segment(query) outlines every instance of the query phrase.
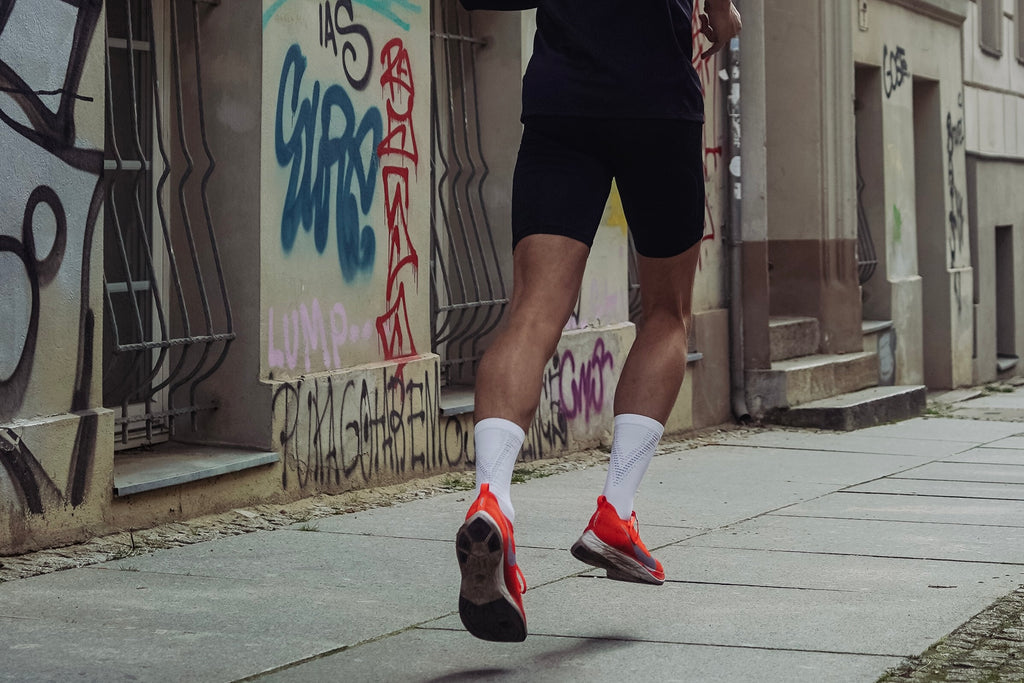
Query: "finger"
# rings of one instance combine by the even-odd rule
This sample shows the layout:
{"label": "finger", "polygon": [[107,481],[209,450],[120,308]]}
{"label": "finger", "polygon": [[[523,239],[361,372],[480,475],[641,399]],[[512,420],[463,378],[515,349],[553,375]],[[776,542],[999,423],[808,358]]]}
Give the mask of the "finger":
{"label": "finger", "polygon": [[722,49],[724,45],[724,41],[715,41],[711,46],[702,53],[702,59],[706,59],[711,56],[717,53]]}

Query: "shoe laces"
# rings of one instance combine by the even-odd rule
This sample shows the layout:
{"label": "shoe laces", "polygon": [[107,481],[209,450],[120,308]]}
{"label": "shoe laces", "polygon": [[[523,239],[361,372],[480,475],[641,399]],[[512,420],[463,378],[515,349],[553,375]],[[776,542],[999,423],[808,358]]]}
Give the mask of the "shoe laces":
{"label": "shoe laces", "polygon": [[640,537],[638,521],[636,514],[633,512],[629,521],[626,525],[628,530],[629,537],[631,541],[642,549],[645,553],[650,554]]}
{"label": "shoe laces", "polygon": [[527,586],[525,576],[518,564],[514,565],[516,579],[518,586],[517,586],[520,594],[525,593],[527,589]]}

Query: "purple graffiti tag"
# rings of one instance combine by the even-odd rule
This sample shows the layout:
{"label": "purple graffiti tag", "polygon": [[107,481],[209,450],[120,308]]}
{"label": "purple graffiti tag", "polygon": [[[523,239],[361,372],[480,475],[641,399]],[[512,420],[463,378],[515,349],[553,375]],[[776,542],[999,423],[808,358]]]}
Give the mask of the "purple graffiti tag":
{"label": "purple graffiti tag", "polygon": [[[574,419],[582,415],[589,425],[591,415],[600,414],[603,408],[606,388],[605,373],[614,369],[614,358],[611,352],[607,351],[603,339],[597,339],[590,358],[578,365],[571,349],[563,352],[561,362],[561,378],[559,389],[561,413],[569,419]],[[565,390],[568,381],[568,391]]]}

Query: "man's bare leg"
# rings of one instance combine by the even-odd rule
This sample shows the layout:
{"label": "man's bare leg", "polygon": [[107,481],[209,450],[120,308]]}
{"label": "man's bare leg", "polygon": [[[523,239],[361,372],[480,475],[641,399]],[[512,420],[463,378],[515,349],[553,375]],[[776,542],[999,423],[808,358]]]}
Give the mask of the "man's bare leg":
{"label": "man's bare leg", "polygon": [[477,495],[483,484],[488,484],[510,522],[515,518],[510,496],[510,486],[515,461],[540,400],[544,366],[549,362],[578,297],[589,248],[579,241],[557,235],[530,235],[518,244],[513,255],[514,267],[513,292],[502,330],[484,355],[477,372],[474,416],[476,420],[475,437]]}
{"label": "man's bare leg", "polygon": [[623,519],[629,519],[633,511],[634,498],[674,405],[685,373],[692,302],[692,292],[700,247],[699,243],[679,256],[659,259],[638,256],[638,271],[643,308],[643,319],[620,376],[615,397],[615,427],[610,465],[603,495]]}
{"label": "man's bare leg", "polygon": [[513,293],[501,332],[488,349],[480,363],[476,376],[475,418],[479,420],[498,417],[512,421],[525,431],[531,423],[540,399],[543,369],[555,350],[564,328],[577,302],[589,248],[579,241],[561,235],[529,235],[519,243],[514,253]]}

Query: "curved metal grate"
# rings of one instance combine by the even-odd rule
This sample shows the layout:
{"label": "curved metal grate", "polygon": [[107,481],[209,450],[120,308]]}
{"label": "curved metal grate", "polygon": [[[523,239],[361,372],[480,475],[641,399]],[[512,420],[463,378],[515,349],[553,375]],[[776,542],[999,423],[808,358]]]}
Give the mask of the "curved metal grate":
{"label": "curved metal grate", "polygon": [[[107,332],[104,345],[104,405],[121,409],[116,421],[121,443],[155,441],[162,434],[173,434],[175,417],[195,414],[214,405],[199,405],[198,387],[221,366],[236,335],[206,189],[217,164],[209,146],[203,102],[199,0],[111,0],[107,5],[107,141],[104,165],[105,212],[104,277]],[[198,192],[203,215],[200,223],[191,217],[189,195]],[[191,146],[201,146],[206,168],[199,179]],[[169,73],[169,86],[161,81],[163,71]],[[168,54],[166,64],[157,53]]]}
{"label": "curved metal grate", "polygon": [[432,127],[431,183],[433,188],[431,223],[432,244],[431,291],[433,347],[441,357],[443,384],[471,383],[476,365],[483,352],[482,341],[497,325],[509,299],[483,196],[483,189],[489,170],[483,155],[476,85],[476,49],[485,42],[473,36],[470,14],[458,7],[456,0],[442,0],[433,4],[431,21],[432,51]]}

